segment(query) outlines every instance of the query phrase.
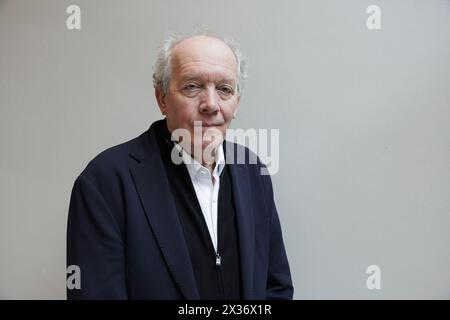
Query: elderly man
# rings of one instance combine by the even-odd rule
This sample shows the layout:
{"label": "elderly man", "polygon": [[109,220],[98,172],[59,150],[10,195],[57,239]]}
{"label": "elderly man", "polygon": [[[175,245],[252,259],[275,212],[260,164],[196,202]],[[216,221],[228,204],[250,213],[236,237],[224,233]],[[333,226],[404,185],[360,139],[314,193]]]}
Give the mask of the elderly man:
{"label": "elderly man", "polygon": [[67,265],[79,267],[82,285],[68,287],[67,294],[70,299],[292,299],[293,289],[278,216],[274,202],[270,177],[260,173],[263,166],[260,162],[239,164],[228,158],[228,154],[243,152],[250,158],[250,151],[244,147],[224,140],[225,133],[238,108],[246,68],[235,45],[211,35],[201,34],[182,38],[170,37],[161,49],[155,67],[154,80],[156,100],[165,119],[154,122],[147,131],[135,139],[104,151],[89,163],[74,184],[70,203],[67,238]]}

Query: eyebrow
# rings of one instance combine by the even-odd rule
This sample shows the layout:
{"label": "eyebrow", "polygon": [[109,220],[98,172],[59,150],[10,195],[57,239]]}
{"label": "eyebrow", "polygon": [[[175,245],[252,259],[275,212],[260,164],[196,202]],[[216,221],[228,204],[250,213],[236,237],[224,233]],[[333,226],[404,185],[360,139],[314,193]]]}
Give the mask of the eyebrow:
{"label": "eyebrow", "polygon": [[[196,81],[200,80],[204,80],[206,77],[202,75],[184,75],[186,76],[182,76],[180,79],[181,82],[192,81],[192,80]],[[220,79],[219,83],[226,83],[235,84],[236,82],[236,80],[232,78],[223,78],[225,79]]]}

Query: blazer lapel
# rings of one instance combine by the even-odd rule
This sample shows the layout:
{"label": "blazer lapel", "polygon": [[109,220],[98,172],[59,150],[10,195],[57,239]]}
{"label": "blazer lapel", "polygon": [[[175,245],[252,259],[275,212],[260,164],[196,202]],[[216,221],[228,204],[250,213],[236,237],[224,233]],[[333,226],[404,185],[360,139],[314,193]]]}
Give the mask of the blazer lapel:
{"label": "blazer lapel", "polygon": [[254,273],[254,220],[252,204],[248,199],[250,199],[250,188],[248,171],[246,170],[244,165],[236,164],[230,164],[229,167],[231,176],[234,199],[235,203],[238,233],[239,237],[240,257],[242,280],[243,299],[254,299],[253,287]]}
{"label": "blazer lapel", "polygon": [[142,136],[144,147],[137,151],[132,151],[132,157],[136,159],[141,158],[141,163],[130,170],[138,193],[148,220],[168,267],[179,287],[186,299],[200,299],[192,266],[190,261],[190,257],[176,209],[170,187],[152,126],[147,133]]}

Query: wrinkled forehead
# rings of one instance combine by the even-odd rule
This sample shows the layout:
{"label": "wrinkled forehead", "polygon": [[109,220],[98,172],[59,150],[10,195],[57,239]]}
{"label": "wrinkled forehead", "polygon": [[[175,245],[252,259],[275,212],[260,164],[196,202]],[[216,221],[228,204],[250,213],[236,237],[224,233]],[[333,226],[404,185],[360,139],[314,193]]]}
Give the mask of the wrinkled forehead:
{"label": "wrinkled forehead", "polygon": [[229,76],[236,76],[237,63],[233,52],[225,43],[218,39],[212,37],[202,36],[198,36],[184,40],[174,47],[172,54],[172,71],[178,75],[184,74],[190,70],[202,68],[204,72],[208,70],[212,72],[220,72],[222,71]]}

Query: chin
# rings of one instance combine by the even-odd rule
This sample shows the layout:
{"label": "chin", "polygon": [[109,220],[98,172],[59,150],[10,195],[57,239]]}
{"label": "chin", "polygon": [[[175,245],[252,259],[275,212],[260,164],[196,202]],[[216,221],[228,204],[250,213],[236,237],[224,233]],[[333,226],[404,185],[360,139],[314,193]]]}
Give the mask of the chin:
{"label": "chin", "polygon": [[218,147],[223,141],[223,140],[218,141],[216,140],[203,140],[202,144],[202,148],[204,149],[209,146],[209,148],[213,147],[214,148]]}

